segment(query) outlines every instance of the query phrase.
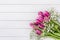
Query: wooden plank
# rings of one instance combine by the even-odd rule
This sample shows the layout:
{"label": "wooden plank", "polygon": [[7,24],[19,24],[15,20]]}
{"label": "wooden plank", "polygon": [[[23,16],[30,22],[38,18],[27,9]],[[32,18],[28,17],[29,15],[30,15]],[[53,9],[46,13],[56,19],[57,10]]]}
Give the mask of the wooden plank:
{"label": "wooden plank", "polygon": [[20,29],[23,28],[21,29],[27,28],[25,29],[30,28],[31,28],[29,24],[31,24],[29,23],[34,21],[0,21],[0,29]]}
{"label": "wooden plank", "polygon": [[42,1],[38,0],[0,0],[0,4],[60,4],[60,0],[56,1],[58,0],[40,0]]}
{"label": "wooden plank", "polygon": [[29,37],[0,37],[0,40],[29,40]]}
{"label": "wooden plank", "polygon": [[59,11],[60,9],[59,10],[60,6],[60,5],[0,5],[0,13],[3,12],[3,13],[6,12],[4,13],[8,12],[11,13],[9,12],[14,13],[16,12],[20,13],[18,12],[25,13],[37,12],[41,10],[46,10],[50,8],[51,10],[51,6],[52,7]]}
{"label": "wooden plank", "polygon": [[0,29],[0,37],[29,37],[31,30],[32,29]]}
{"label": "wooden plank", "polygon": [[8,20],[6,21],[10,20],[14,20],[12,21],[17,20],[19,20],[17,21],[22,20],[34,20],[36,17],[38,13],[0,13],[0,20]]}

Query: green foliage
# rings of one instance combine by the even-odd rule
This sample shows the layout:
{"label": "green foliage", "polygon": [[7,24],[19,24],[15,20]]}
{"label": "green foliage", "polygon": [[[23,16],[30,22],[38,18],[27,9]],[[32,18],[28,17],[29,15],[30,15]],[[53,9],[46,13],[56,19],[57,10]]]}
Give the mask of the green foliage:
{"label": "green foliage", "polygon": [[50,21],[47,23],[45,23],[46,27],[45,25],[45,29],[44,29],[42,34],[40,35],[35,34],[35,33],[36,32],[32,31],[30,36],[32,39],[32,36],[35,36],[37,38],[34,40],[38,40],[42,37],[46,37],[47,36],[55,39],[56,40],[60,40],[60,24],[57,18],[60,16],[58,15],[57,15],[55,11],[51,10],[50,9],[51,16]]}

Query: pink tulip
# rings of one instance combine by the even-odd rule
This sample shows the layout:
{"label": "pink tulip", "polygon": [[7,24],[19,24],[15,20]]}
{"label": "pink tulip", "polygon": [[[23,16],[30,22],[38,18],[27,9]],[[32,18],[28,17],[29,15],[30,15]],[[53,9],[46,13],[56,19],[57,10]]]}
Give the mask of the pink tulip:
{"label": "pink tulip", "polygon": [[37,26],[40,28],[44,29],[44,24],[41,23]]}
{"label": "pink tulip", "polygon": [[38,26],[39,23],[35,22],[31,23],[30,22],[30,26],[33,28],[35,27],[33,26]]}
{"label": "pink tulip", "polygon": [[43,15],[44,15],[44,21],[47,22],[49,21],[50,17],[50,15],[48,11],[45,11]]}
{"label": "pink tulip", "polygon": [[48,22],[50,19],[50,17],[45,17],[44,20],[44,22]]}
{"label": "pink tulip", "polygon": [[42,31],[40,30],[36,30],[36,32],[35,30],[36,34],[41,35],[42,33]]}
{"label": "pink tulip", "polygon": [[43,15],[43,13],[44,12],[40,11],[39,10],[38,15]]}
{"label": "pink tulip", "polygon": [[36,20],[34,24],[39,24]]}
{"label": "pink tulip", "polygon": [[36,20],[37,23],[43,22],[44,21],[44,17],[42,16],[38,16]]}
{"label": "pink tulip", "polygon": [[50,13],[48,11],[44,11],[46,12],[43,12],[44,17],[46,17],[50,16]]}
{"label": "pink tulip", "polygon": [[30,23],[30,25],[33,29],[34,28],[34,24],[32,23]]}
{"label": "pink tulip", "polygon": [[34,25],[38,26],[39,23],[38,22],[34,22]]}

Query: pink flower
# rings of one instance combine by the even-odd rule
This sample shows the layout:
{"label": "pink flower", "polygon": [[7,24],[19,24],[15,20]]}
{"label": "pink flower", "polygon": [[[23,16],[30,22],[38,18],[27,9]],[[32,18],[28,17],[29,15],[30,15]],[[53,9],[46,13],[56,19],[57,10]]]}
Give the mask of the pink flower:
{"label": "pink flower", "polygon": [[45,11],[43,15],[44,15],[44,21],[47,22],[49,21],[50,17],[50,13],[47,11]]}
{"label": "pink flower", "polygon": [[44,11],[46,12],[43,12],[44,17],[46,17],[50,16],[50,13],[48,11]]}
{"label": "pink flower", "polygon": [[43,15],[43,13],[44,12],[40,11],[39,10],[38,15]]}
{"label": "pink flower", "polygon": [[34,24],[34,25],[38,25],[40,22],[35,21]]}
{"label": "pink flower", "polygon": [[39,23],[38,22],[34,22],[34,25],[38,26]]}
{"label": "pink flower", "polygon": [[35,30],[39,29],[38,24],[34,22],[35,23],[30,23],[30,26]]}
{"label": "pink flower", "polygon": [[33,29],[36,25],[37,27],[39,23],[35,22],[31,23],[30,24],[30,25]]}
{"label": "pink flower", "polygon": [[40,30],[36,30],[36,32],[35,30],[36,34],[41,35],[42,33],[42,31]]}
{"label": "pink flower", "polygon": [[40,28],[44,29],[45,25],[44,27],[44,24],[41,23],[37,26]]}
{"label": "pink flower", "polygon": [[34,24],[32,23],[30,23],[30,25],[33,29],[34,28]]}
{"label": "pink flower", "polygon": [[39,23],[44,21],[44,17],[42,16],[38,16],[36,20],[36,22],[38,22]]}
{"label": "pink flower", "polygon": [[45,17],[44,20],[44,22],[48,22],[50,19],[50,17]]}

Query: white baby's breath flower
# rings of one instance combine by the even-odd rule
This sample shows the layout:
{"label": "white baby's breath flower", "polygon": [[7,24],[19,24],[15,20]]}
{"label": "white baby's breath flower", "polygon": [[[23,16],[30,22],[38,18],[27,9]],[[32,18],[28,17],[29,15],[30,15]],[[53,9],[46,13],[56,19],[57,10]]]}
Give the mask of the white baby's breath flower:
{"label": "white baby's breath flower", "polygon": [[43,37],[39,40],[56,40],[50,37]]}

